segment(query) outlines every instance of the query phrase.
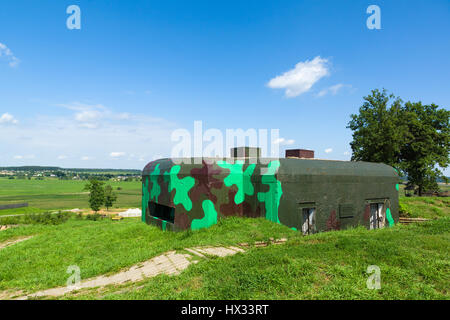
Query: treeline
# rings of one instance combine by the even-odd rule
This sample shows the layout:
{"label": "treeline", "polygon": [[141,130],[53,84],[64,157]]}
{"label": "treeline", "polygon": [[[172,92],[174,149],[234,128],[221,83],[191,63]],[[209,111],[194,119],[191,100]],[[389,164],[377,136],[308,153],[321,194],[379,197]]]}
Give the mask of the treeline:
{"label": "treeline", "polygon": [[115,169],[83,168],[66,168],[46,166],[10,166],[6,167],[0,167],[0,171],[11,171],[34,172],[40,172],[49,171],[53,172],[60,171],[64,172],[85,173],[109,173],[117,175],[118,174],[127,175],[140,175],[142,171],[137,169]]}

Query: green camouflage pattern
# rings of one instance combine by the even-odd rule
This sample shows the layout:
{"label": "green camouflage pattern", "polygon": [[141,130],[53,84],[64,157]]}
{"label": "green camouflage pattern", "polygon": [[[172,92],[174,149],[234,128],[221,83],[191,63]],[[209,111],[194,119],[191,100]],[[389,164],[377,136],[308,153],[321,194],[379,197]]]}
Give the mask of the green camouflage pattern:
{"label": "green camouflage pattern", "polygon": [[[207,158],[201,159],[188,158],[184,159],[162,159],[150,162],[143,170],[142,183],[142,220],[149,224],[158,225],[161,229],[174,231],[190,229],[195,230],[208,227],[229,216],[252,217],[264,217],[273,222],[285,225],[295,230],[302,230],[303,221],[302,208],[315,208],[315,219],[314,232],[344,229],[353,226],[361,225],[369,227],[370,203],[378,202],[384,204],[383,209],[387,226],[391,226],[398,222],[398,175],[394,168],[383,164],[362,162],[338,161],[307,159],[260,159],[238,158],[221,159]],[[166,215],[161,214],[165,209]]]}

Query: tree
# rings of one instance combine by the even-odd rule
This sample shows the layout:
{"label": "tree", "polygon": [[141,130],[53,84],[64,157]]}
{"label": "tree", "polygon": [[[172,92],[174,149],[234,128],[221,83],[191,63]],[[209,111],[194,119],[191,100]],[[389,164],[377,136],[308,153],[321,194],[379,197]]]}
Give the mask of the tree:
{"label": "tree", "polygon": [[89,200],[90,207],[93,211],[98,212],[103,204],[105,203],[105,191],[103,187],[104,182],[99,181],[95,179],[91,179],[85,186],[84,189],[89,191]]}
{"label": "tree", "polygon": [[353,130],[353,140],[350,144],[353,152],[351,160],[356,160],[386,163],[398,169],[402,174],[406,174],[410,183],[418,186],[420,196],[424,190],[437,189],[436,179],[443,176],[441,168],[446,168],[449,163],[449,120],[450,112],[435,105],[424,105],[420,102],[415,103],[409,102],[402,105],[402,100],[384,90],[373,90],[371,95],[364,97],[365,101],[359,110],[359,115],[351,115],[351,120],[347,127]]}
{"label": "tree", "polygon": [[450,133],[449,124],[450,110],[440,109],[436,104],[424,105],[420,102],[415,103],[411,102],[407,102],[402,109],[401,120],[407,128],[407,132],[401,149],[400,160],[400,168],[408,177],[410,183],[418,186],[418,193],[420,197],[425,190],[433,191],[438,190],[437,178],[445,178],[440,168],[445,168],[449,165],[450,139]]}
{"label": "tree", "polygon": [[353,130],[353,140],[350,144],[352,151],[352,161],[358,161],[381,162],[396,167],[398,166],[400,153],[405,129],[399,122],[399,117],[402,101],[399,97],[387,93],[385,89],[381,91],[377,89],[372,91],[371,95],[364,97],[365,101],[359,110],[359,115],[351,114],[351,120],[347,127]]}
{"label": "tree", "polygon": [[107,209],[107,210],[111,207],[112,207],[114,203],[117,199],[117,196],[110,185],[106,185],[108,186],[105,186],[105,205]]}

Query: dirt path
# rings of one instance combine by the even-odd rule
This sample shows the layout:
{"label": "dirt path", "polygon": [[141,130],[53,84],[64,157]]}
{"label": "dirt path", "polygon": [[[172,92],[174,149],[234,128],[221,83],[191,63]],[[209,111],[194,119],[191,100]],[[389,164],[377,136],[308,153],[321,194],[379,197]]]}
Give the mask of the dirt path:
{"label": "dirt path", "polygon": [[202,258],[207,258],[208,256],[216,256],[223,257],[235,254],[239,252],[246,252],[243,249],[232,246],[226,247],[198,247],[184,249],[192,254],[180,253],[174,251],[170,251],[144,262],[135,265],[126,270],[110,276],[100,276],[82,281],[76,286],[70,286],[54,288],[41,291],[25,296],[17,298],[17,300],[24,300],[30,297],[55,296],[61,296],[67,293],[75,290],[121,284],[131,281],[134,282],[138,281],[161,274],[176,275],[187,268],[192,263],[196,263],[199,261],[194,259],[193,255]]}
{"label": "dirt path", "polygon": [[29,239],[33,237],[32,236],[29,236],[25,237],[21,237],[14,240],[8,240],[4,242],[0,243],[0,250],[7,247],[15,244]]}

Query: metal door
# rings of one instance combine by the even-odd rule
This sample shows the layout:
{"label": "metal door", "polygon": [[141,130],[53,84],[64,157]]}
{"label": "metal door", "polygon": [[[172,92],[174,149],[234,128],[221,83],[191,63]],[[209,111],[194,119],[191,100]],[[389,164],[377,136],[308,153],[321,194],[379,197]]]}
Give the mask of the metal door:
{"label": "metal door", "polygon": [[303,208],[302,210],[303,220],[302,229],[302,233],[305,235],[314,233],[315,227],[315,208]]}

